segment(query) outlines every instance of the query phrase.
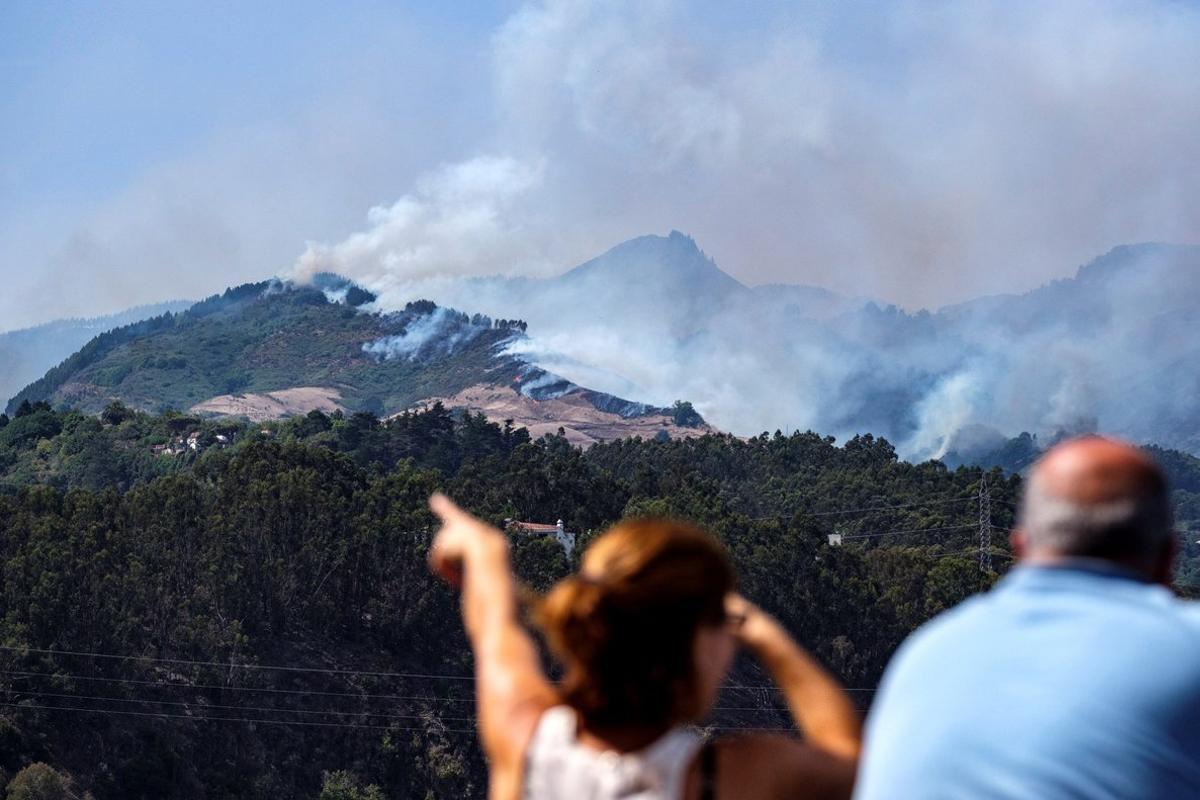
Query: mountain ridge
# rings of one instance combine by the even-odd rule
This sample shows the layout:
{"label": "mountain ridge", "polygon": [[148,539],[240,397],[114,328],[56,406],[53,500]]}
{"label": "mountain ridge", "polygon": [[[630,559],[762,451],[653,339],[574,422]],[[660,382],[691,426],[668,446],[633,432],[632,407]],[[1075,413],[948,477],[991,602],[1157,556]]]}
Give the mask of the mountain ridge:
{"label": "mountain ridge", "polygon": [[[104,333],[10,400],[9,413],[24,403],[42,401],[95,413],[114,401],[139,410],[162,411],[172,408],[204,415],[271,419],[316,410],[392,414],[442,398],[465,398],[466,390],[502,386],[521,398],[526,422],[554,423],[556,414],[591,407],[593,432],[605,437],[619,436],[624,428],[688,436],[710,430],[699,425],[675,425],[676,412],[581,387],[507,352],[507,346],[525,335],[524,321],[465,314],[427,301],[411,301],[402,310],[384,313],[368,310],[377,297],[346,280],[326,273],[305,286],[273,280],[232,287],[175,314],[165,314]],[[591,434],[579,434],[592,442],[600,440]]]}
{"label": "mountain ridge", "polygon": [[[366,374],[336,386],[339,370],[362,368],[372,355],[387,373],[406,363],[417,388],[376,397],[377,413],[432,397],[452,397],[472,387],[515,381],[520,364],[536,366],[557,380],[615,398],[633,398],[664,413],[677,397],[693,398],[701,415],[720,429],[747,436],[774,429],[823,430],[845,440],[865,431],[893,440],[904,457],[919,460],[948,455],[960,430],[988,428],[992,440],[1027,431],[1045,436],[1097,430],[1200,454],[1200,417],[1193,400],[1200,392],[1200,343],[1192,333],[1200,323],[1200,246],[1145,243],[1116,246],[1063,278],[1019,294],[989,296],[932,311],[909,312],[891,305],[799,285],[748,288],[721,270],[690,237],[676,231],[627,241],[555,278],[492,278],[442,282],[434,307],[414,327],[363,331],[347,350],[318,354],[320,338],[294,348],[301,370],[285,382],[286,369],[262,356],[227,359],[253,373],[273,370],[274,380],[258,382],[229,373],[184,407],[228,394],[234,404],[238,394],[322,386],[339,390],[355,411]],[[473,316],[442,325],[453,307],[470,308],[491,320],[525,319],[531,332],[493,342],[495,351],[479,352],[463,371],[448,361],[431,370],[426,363],[438,348],[478,336]],[[121,377],[111,373],[89,377],[57,400],[99,404],[103,387]],[[311,288],[322,304],[339,303],[353,316],[363,309],[345,307],[345,286]],[[172,354],[148,367],[171,367]]]}

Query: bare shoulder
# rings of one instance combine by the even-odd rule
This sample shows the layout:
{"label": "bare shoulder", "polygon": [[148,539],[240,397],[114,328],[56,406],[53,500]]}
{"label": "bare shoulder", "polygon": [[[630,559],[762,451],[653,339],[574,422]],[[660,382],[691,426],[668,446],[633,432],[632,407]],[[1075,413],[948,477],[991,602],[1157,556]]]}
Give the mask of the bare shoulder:
{"label": "bare shoulder", "polygon": [[[856,761],[835,756],[794,737],[782,735],[748,735],[724,737],[715,741],[716,763],[716,799],[743,798],[754,800],[761,798],[812,798],[816,800],[844,800],[851,796],[856,768]],[[700,798],[700,765],[698,757],[690,769],[686,796],[691,800]]]}

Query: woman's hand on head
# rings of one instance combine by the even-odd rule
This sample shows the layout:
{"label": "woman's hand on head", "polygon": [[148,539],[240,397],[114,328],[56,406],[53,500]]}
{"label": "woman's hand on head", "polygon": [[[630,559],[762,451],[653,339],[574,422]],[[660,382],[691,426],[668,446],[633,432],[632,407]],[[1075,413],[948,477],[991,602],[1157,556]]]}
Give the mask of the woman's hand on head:
{"label": "woman's hand on head", "polygon": [[430,498],[430,508],[440,519],[442,524],[434,538],[428,557],[432,571],[448,583],[456,587],[461,586],[464,561],[472,550],[490,543],[503,544],[504,540],[499,531],[460,508],[444,494],[436,493]]}
{"label": "woman's hand on head", "polygon": [[734,636],[741,645],[753,649],[769,639],[787,635],[777,621],[770,615],[755,604],[739,594],[731,592],[726,596],[725,605],[726,616],[733,628]]}

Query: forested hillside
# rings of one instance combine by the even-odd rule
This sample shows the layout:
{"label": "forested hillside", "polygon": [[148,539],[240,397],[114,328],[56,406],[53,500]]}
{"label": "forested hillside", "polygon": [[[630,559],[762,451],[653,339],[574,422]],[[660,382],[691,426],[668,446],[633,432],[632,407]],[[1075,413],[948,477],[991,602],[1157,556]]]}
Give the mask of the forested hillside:
{"label": "forested hillside", "polygon": [[423,398],[460,390],[490,375],[499,381],[516,375],[514,361],[498,358],[494,346],[518,332],[521,323],[468,315],[419,300],[392,314],[367,314],[358,308],[375,297],[336,276],[319,276],[315,285],[301,286],[272,281],[237,286],[200,302],[177,314],[165,314],[101,334],[11,399],[10,414],[25,400],[97,412],[114,399],[144,410],[186,409],[215,397],[310,387],[323,388],[348,410],[396,411]]}
{"label": "forested hillside", "polygon": [[[691,518],[715,531],[735,554],[745,592],[771,611],[841,677],[864,709],[885,663],[903,637],[925,619],[988,585],[1008,566],[1004,530],[1011,525],[1019,478],[994,470],[901,462],[888,442],[865,435],[840,445],[813,433],[743,439],[717,435],[678,441],[627,440],[578,450],[559,437],[541,438],[439,407],[381,422],[369,413],[306,416],[267,425],[205,421],[176,414],[150,416],[113,404],[98,418],[29,404],[0,428],[0,689],[0,763],[9,778],[31,762],[42,762],[97,798],[483,797],[485,770],[472,733],[471,668],[453,594],[429,576],[424,562],[432,523],[424,501],[438,487],[490,520],[556,521],[588,538],[627,514],[667,514]],[[740,662],[709,724],[715,730],[787,726],[779,699],[754,664]],[[553,539],[513,536],[515,563],[531,589],[543,590],[574,565]],[[990,491],[995,571],[983,575],[978,562],[979,488],[986,474]],[[1186,482],[1179,500],[1194,511],[1200,471],[1185,455],[1163,453]]]}
{"label": "forested hillside", "polygon": [[335,275],[317,274],[305,285],[275,280],[232,287],[179,313],[166,313],[102,333],[17,394],[6,406],[11,415],[24,403],[45,403],[55,408],[97,413],[113,401],[144,411],[182,410],[209,418],[230,416],[260,421],[301,415],[311,410],[373,413],[382,416],[438,401],[484,413],[495,422],[510,419],[541,434],[563,426],[569,439],[581,445],[631,435],[689,437],[709,429],[689,402],[662,408],[588,389],[545,370],[509,351],[526,339],[524,321],[467,314],[423,300],[408,301],[401,309],[382,313],[373,308],[374,295]]}

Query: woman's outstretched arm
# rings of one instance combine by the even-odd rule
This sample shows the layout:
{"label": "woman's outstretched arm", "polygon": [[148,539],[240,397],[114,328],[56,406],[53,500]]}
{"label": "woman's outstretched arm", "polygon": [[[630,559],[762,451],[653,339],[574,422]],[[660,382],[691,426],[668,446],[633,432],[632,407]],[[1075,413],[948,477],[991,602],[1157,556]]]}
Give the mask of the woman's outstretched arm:
{"label": "woman's outstretched arm", "polygon": [[810,655],[800,647],[774,618],[740,596],[734,596],[728,602],[729,612],[744,619],[738,630],[739,641],[756,656],[782,690],[793,718],[808,742],[840,757],[856,759],[861,747],[861,722],[853,704],[838,682]]}
{"label": "woman's outstretched arm", "polygon": [[475,657],[478,724],[483,747],[492,765],[492,797],[510,797],[519,785],[520,767],[526,747],[542,712],[555,702],[555,694],[541,669],[535,644],[519,622],[516,586],[510,567],[507,541],[502,533],[459,508],[445,495],[435,494],[429,504],[443,523],[433,542],[429,557],[432,569],[446,581],[461,588],[464,625]]}

